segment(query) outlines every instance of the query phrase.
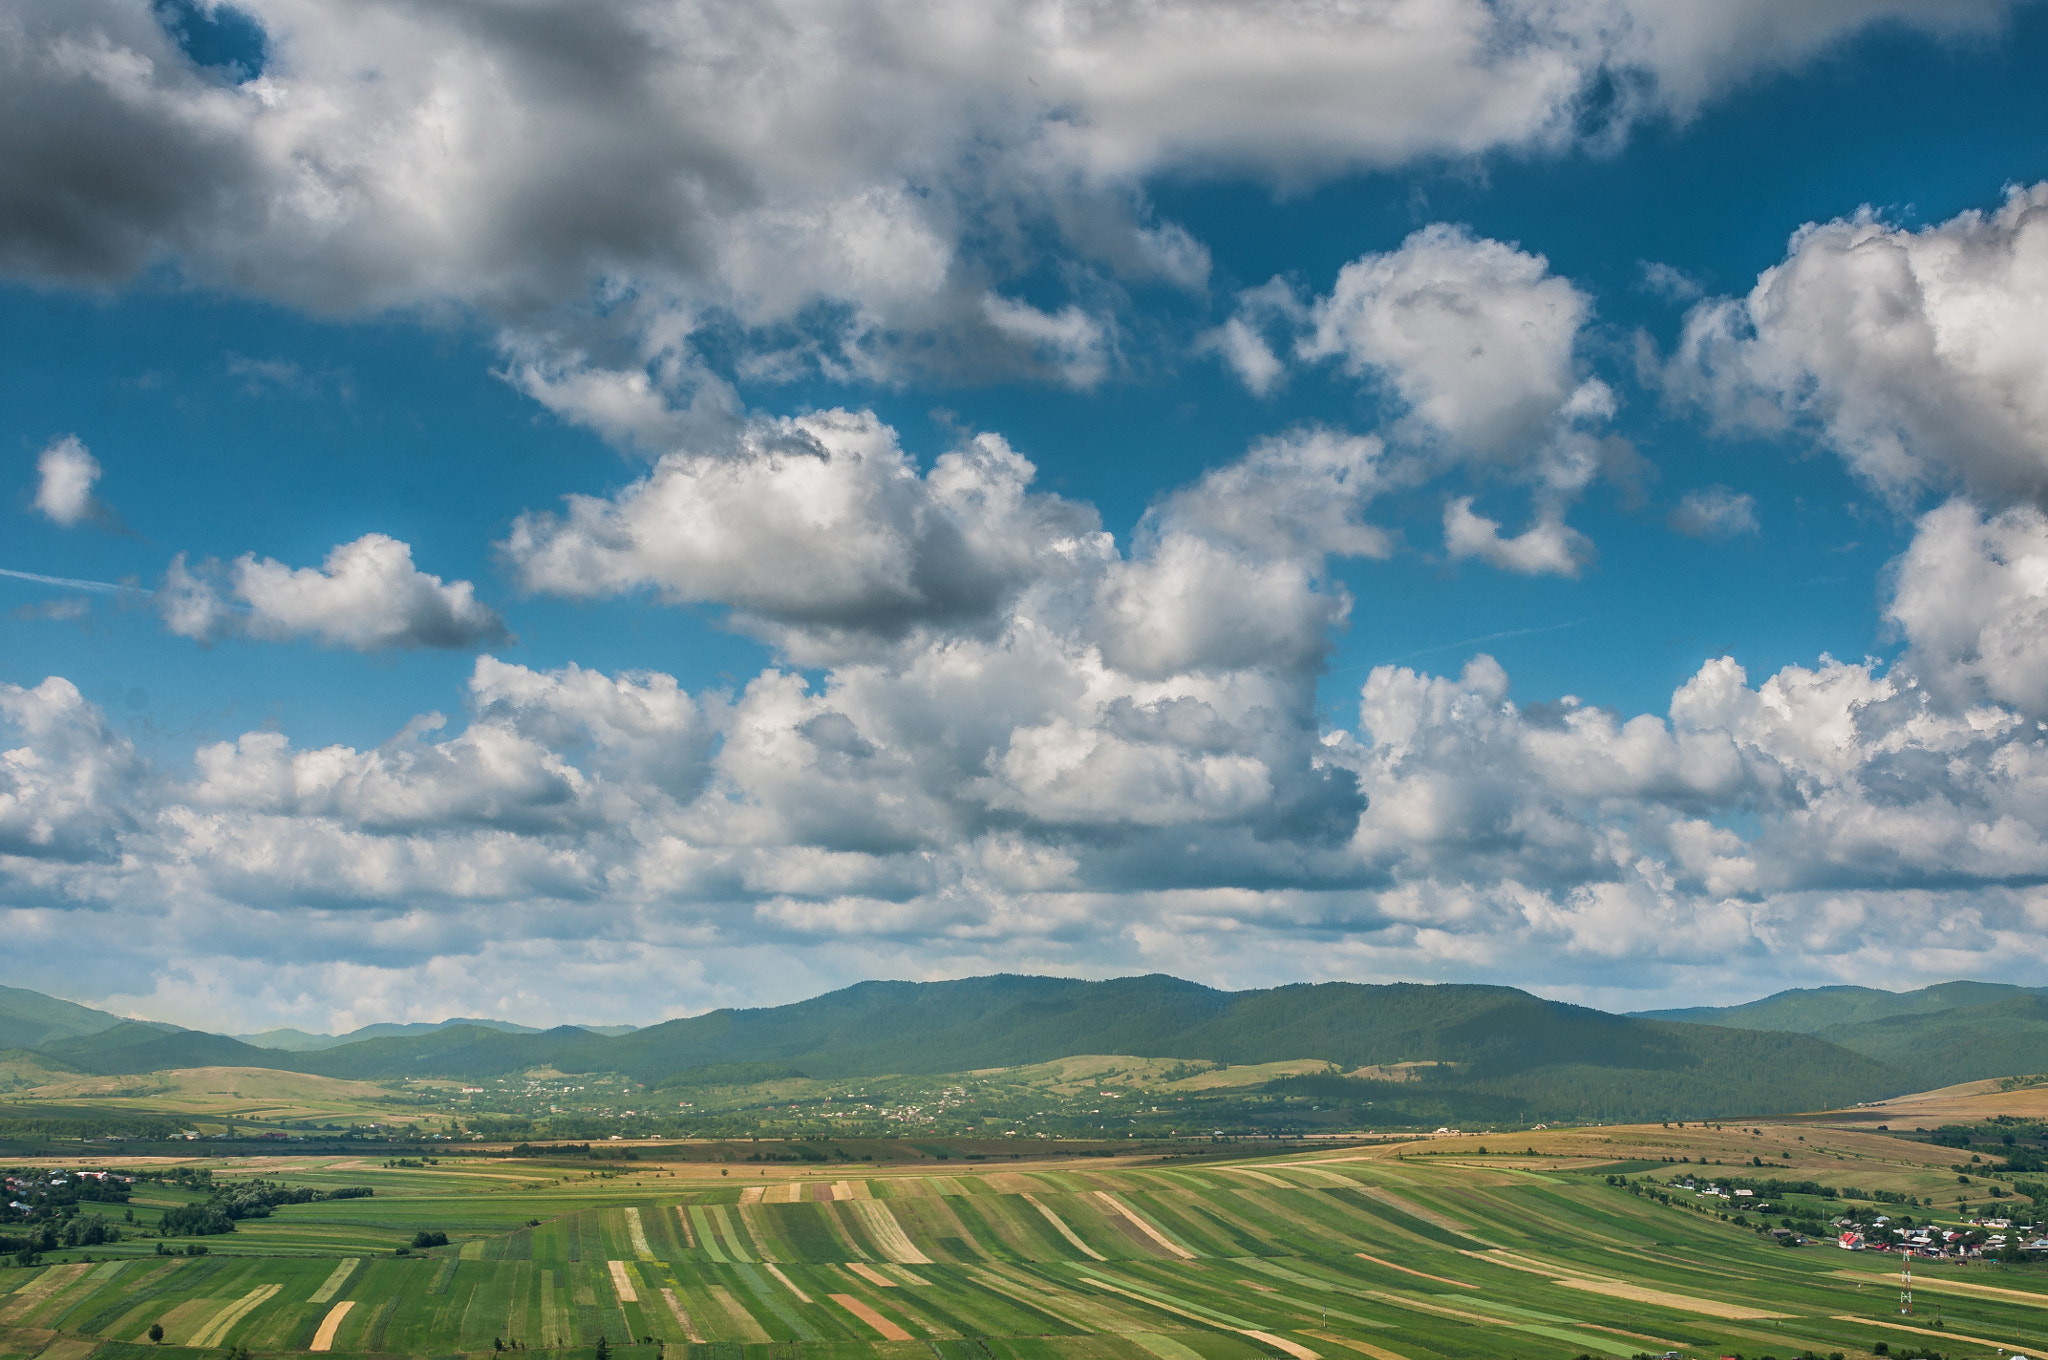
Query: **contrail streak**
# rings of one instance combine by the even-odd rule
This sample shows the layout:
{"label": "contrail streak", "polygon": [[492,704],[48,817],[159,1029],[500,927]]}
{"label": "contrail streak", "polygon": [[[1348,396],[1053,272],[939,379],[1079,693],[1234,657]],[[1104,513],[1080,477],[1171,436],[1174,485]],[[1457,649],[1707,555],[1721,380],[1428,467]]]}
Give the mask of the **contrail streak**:
{"label": "contrail streak", "polygon": [[150,595],[155,592],[132,585],[53,576],[4,568],[0,568],[0,576],[20,580],[72,589],[111,594],[131,591],[143,595]]}

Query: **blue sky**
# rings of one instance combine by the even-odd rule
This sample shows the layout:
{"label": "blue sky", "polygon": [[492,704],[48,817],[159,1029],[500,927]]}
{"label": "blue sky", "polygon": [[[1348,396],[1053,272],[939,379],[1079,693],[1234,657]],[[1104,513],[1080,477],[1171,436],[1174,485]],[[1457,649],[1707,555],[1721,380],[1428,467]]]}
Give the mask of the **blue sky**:
{"label": "blue sky", "polygon": [[[543,3],[530,31],[398,3],[360,31],[317,2],[178,9],[25,6],[6,66],[43,114],[16,121],[0,200],[0,403],[14,488],[0,563],[0,906],[22,946],[8,980],[198,1025],[326,1027],[460,1012],[612,1021],[787,999],[868,976],[1164,970],[1228,986],[1338,977],[1494,980],[1619,1008],[1742,998],[1782,985],[2030,976],[2042,961],[2048,833],[2031,780],[2043,704],[2043,333],[2048,7],[1872,2],[1789,20],[1760,4],[1705,18],[1644,0],[1411,6],[1435,46],[1405,58],[1369,12],[1115,11],[1046,39],[1052,5],[884,7],[911,38],[832,47],[816,80],[750,110],[701,67],[717,32],[779,72],[806,59],[768,12],[839,32],[839,6],[627,5],[597,30]],[[1270,374],[1227,357],[1231,323],[1259,336]]]}

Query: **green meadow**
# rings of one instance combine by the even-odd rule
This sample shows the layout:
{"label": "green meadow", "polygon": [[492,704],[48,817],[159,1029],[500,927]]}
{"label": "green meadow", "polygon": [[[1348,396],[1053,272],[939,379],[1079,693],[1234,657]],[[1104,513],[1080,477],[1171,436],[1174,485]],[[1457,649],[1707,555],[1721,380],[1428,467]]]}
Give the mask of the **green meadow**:
{"label": "green meadow", "polygon": [[[200,1242],[206,1255],[161,1257],[148,1223],[199,1192],[150,1182],[136,1187],[134,1234],[88,1259],[0,1270],[0,1355],[70,1360],[209,1355],[455,1356],[512,1348],[588,1357],[602,1343],[621,1357],[670,1353],[691,1360],[1313,1360],[1550,1357],[1875,1355],[1875,1347],[1982,1357],[2048,1350],[2048,1278],[2041,1267],[1929,1266],[1915,1272],[1915,1313],[1900,1315],[1897,1267],[1887,1256],[1820,1246],[1787,1249],[1684,1195],[1667,1204],[1611,1182],[1652,1168],[1591,1150],[1507,1157],[1458,1141],[1234,1160],[1016,1162],[1005,1166],[773,1168],[684,1164],[604,1171],[496,1159],[397,1169],[364,1159],[215,1169],[321,1187],[374,1186],[374,1197],[288,1205]],[[1860,1135],[1842,1134],[1821,1155],[1852,1165]],[[448,1245],[396,1254],[420,1231],[446,1233]]]}

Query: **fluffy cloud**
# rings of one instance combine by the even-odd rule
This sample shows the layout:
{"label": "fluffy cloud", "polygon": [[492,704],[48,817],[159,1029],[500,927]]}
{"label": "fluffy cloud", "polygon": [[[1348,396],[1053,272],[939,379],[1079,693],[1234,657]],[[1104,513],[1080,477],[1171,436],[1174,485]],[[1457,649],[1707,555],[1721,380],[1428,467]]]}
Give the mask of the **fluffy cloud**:
{"label": "fluffy cloud", "polygon": [[[1083,384],[1100,372],[1102,321],[1083,297],[1025,310],[991,287],[1033,266],[1037,240],[1093,272],[1198,282],[1202,251],[1175,226],[1146,220],[1133,188],[1158,171],[1225,168],[1299,179],[1351,168],[1567,143],[1592,85],[1621,73],[1616,129],[1645,112],[1688,109],[1745,73],[1797,60],[1877,20],[1948,30],[1995,21],[2004,4],[1950,0],[1850,0],[1789,15],[1765,3],[1718,6],[1709,18],[1659,0],[1413,0],[1258,8],[1210,0],[1178,6],[817,0],[631,0],[593,12],[557,2],[504,11],[394,0],[370,10],[312,0],[244,0],[261,33],[261,70],[197,66],[146,0],[29,0],[0,23],[0,266],[18,276],[108,282],[168,259],[205,281],[321,309],[350,310],[456,302],[519,321],[594,298],[647,336],[693,328],[709,308],[756,328],[808,327],[828,334],[810,358],[829,367],[907,357],[1045,367]],[[958,346],[896,348],[899,337],[953,330]]]}
{"label": "fluffy cloud", "polygon": [[226,566],[210,561],[191,568],[182,553],[172,562],[156,601],[168,630],[206,643],[236,635],[276,641],[308,637],[327,645],[366,651],[419,647],[468,648],[506,640],[510,635],[498,613],[476,601],[471,582],[447,583],[414,567],[410,545],[374,532],[331,550],[320,568],[294,568],[247,553]]}
{"label": "fluffy cloud", "polygon": [[133,824],[133,809],[151,793],[149,771],[130,741],[114,731],[103,713],[62,677],[51,677],[32,689],[0,683],[0,718],[22,738],[22,746],[0,751],[0,857],[65,860],[103,859],[117,853],[117,833]]}
{"label": "fluffy cloud", "polygon": [[1797,232],[1784,262],[1765,272],[1747,298],[1704,302],[1691,313],[1666,377],[1674,392],[1701,405],[1726,427],[1776,432],[1808,427],[1875,488],[1902,503],[1926,489],[1960,486],[1994,502],[2048,497],[2048,391],[2039,380],[2048,351],[2048,184],[2013,189],[1995,213],[1970,212],[1916,232],[1889,225],[1870,210]]}
{"label": "fluffy cloud", "polygon": [[1451,500],[1444,511],[1444,540],[1447,553],[1452,560],[1473,558],[1519,574],[1576,576],[1593,554],[1590,540],[1555,517],[1541,518],[1520,534],[1510,537],[1502,536],[1500,522],[1473,512],[1471,496]]}
{"label": "fluffy cloud", "polygon": [[[1928,516],[1899,568],[1891,609],[1909,647],[1892,669],[1826,660],[1752,681],[1731,659],[1709,661],[1658,714],[1621,715],[1578,702],[1517,703],[1502,668],[1479,656],[1454,677],[1381,666],[1362,685],[1356,724],[1328,726],[1316,699],[1323,650],[1352,607],[1329,561],[1387,550],[1370,510],[1408,471],[1379,441],[1308,429],[1265,443],[1160,500],[1125,549],[1095,530],[1092,511],[1030,492],[1031,465],[987,435],[918,472],[873,417],[837,413],[757,425],[723,458],[665,458],[638,487],[529,535],[565,590],[647,589],[738,609],[790,650],[814,649],[816,680],[774,665],[728,692],[687,693],[669,676],[475,662],[460,722],[427,713],[378,746],[299,748],[273,730],[200,745],[188,769],[153,766],[63,679],[0,692],[0,716],[18,736],[0,758],[0,870],[12,892],[4,923],[28,958],[83,920],[119,923],[104,947],[175,994],[231,995],[245,966],[271,968],[257,990],[278,1015],[355,1013],[343,986],[386,998],[404,977],[447,979],[447,1005],[583,1018],[801,993],[872,972],[1171,968],[1238,985],[1312,974],[1544,977],[1615,997],[1684,980],[1719,986],[1772,967],[1849,977],[1947,974],[2040,955],[2048,859],[2048,739],[2035,721],[2047,672],[2028,642],[2048,528],[2031,508],[1988,517],[1961,503]],[[940,543],[980,585],[970,598],[920,595],[916,565]],[[845,549],[828,573],[758,567],[798,542]],[[1489,543],[1511,569],[1553,550],[1491,526]]]}
{"label": "fluffy cloud", "polygon": [[[1342,268],[1331,293],[1315,303],[1312,334],[1298,347],[1307,359],[1337,358],[1352,373],[1374,376],[1388,385],[1420,431],[1481,452],[1522,454],[1541,441],[1581,387],[1574,371],[1576,341],[1591,304],[1569,281],[1549,274],[1545,259],[1441,223],[1412,234],[1397,252],[1364,257]],[[1596,383],[1577,399],[1582,407],[1612,405]]]}
{"label": "fluffy cloud", "polygon": [[1754,496],[1738,493],[1724,486],[1715,485],[1686,492],[1666,519],[1674,530],[1691,537],[1726,537],[1759,532]]}
{"label": "fluffy cloud", "polygon": [[2031,506],[2016,507],[1986,518],[1976,507],[1958,500],[1928,513],[1920,520],[1911,544],[1894,569],[1894,592],[1886,614],[1910,644],[1904,664],[1947,701],[1958,706],[2007,705],[2034,719],[2048,718],[2048,518]]}
{"label": "fluffy cloud", "polygon": [[56,524],[68,528],[105,513],[93,489],[101,475],[100,464],[75,435],[68,435],[50,443],[38,457],[38,484],[34,499],[35,508]]}
{"label": "fluffy cloud", "polygon": [[971,628],[993,624],[1006,600],[1028,581],[1102,554],[1105,542],[1092,510],[1028,490],[1036,470],[997,436],[982,435],[939,459],[928,475],[920,475],[891,430],[869,415],[835,411],[750,424],[732,451],[666,454],[648,475],[609,500],[572,496],[565,515],[529,514],[516,522],[504,548],[525,589],[581,598],[649,588],[672,602],[729,604],[742,621],[806,659],[841,654],[927,626]]}

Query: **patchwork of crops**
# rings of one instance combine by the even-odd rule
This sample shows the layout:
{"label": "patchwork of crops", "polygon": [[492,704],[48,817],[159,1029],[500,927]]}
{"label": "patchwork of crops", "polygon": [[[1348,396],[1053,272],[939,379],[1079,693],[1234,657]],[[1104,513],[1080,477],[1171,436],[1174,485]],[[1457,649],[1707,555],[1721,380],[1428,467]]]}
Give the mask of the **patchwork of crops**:
{"label": "patchwork of crops", "polygon": [[[343,1163],[291,1177],[311,1184],[376,1183],[376,1197],[290,1206],[207,1241],[206,1256],[154,1256],[155,1241],[123,1242],[124,1257],[0,1271],[0,1355],[72,1360],[182,1351],[427,1356],[515,1349],[655,1355],[655,1344],[705,1360],[882,1357],[886,1360],[1429,1360],[1433,1357],[1703,1355],[1871,1354],[1876,1343],[1969,1356],[2048,1349],[2048,1281],[2031,1268],[1949,1267],[1916,1277],[1916,1314],[1899,1314],[1897,1274],[1886,1258],[1822,1248],[1787,1250],[1717,1217],[1627,1194],[1594,1171],[1507,1159],[1323,1154],[1223,1165],[1022,1164],[1007,1169],[766,1171],[681,1166],[612,1178],[502,1162],[399,1172]],[[400,1256],[393,1249],[419,1230],[446,1232],[450,1245]]]}

